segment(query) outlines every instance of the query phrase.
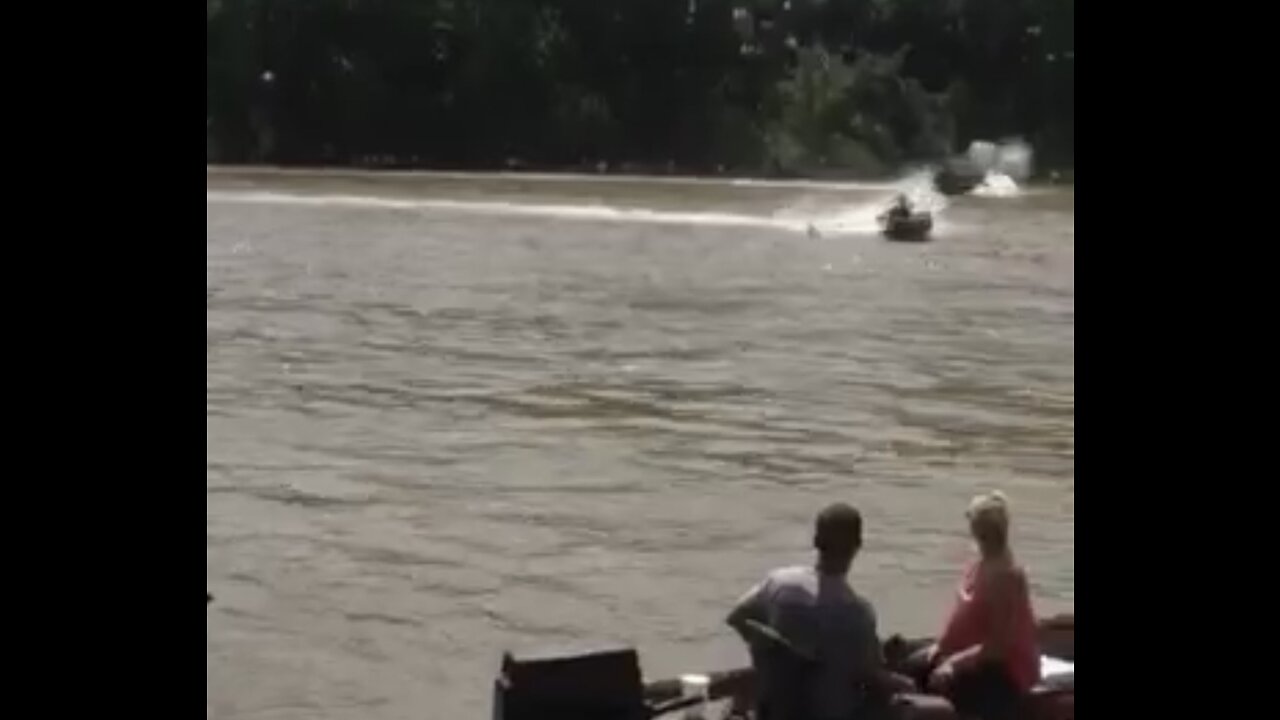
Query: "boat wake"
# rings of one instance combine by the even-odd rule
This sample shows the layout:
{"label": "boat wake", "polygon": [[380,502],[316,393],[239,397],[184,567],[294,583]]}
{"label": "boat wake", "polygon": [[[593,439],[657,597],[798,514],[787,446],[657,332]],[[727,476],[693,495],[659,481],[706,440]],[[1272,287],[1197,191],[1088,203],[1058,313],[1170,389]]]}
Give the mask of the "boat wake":
{"label": "boat wake", "polygon": [[889,190],[879,197],[854,204],[832,205],[830,196],[805,198],[771,214],[758,214],[688,211],[675,211],[596,204],[571,204],[420,198],[403,198],[342,194],[319,194],[237,190],[206,190],[207,204],[285,206],[438,212],[446,213],[541,218],[550,220],[709,227],[769,229],[824,238],[874,234],[879,231],[877,217],[897,193],[906,193],[918,207],[937,213],[947,205],[945,198],[933,191],[926,175],[921,175],[887,186]]}
{"label": "boat wake", "polygon": [[354,195],[227,191],[206,190],[206,202],[214,204],[247,204],[445,212],[467,214],[531,217],[559,220],[718,227],[771,228],[801,232],[807,231],[807,224],[797,219],[729,213],[667,211],[596,204],[575,205],[543,203],[518,203],[499,201],[394,198]]}

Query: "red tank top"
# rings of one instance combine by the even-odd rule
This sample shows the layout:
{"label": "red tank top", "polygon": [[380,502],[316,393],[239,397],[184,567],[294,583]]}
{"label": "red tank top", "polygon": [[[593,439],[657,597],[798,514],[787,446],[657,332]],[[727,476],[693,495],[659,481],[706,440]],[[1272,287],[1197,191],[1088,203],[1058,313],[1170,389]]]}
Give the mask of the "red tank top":
{"label": "red tank top", "polygon": [[[958,590],[956,600],[939,643],[940,654],[945,657],[982,643],[987,636],[991,614],[989,593],[993,591],[991,583],[979,582],[982,564],[980,559],[967,568]],[[1022,588],[1017,596],[1008,602],[1014,609],[1014,615],[1009,621],[1013,623],[1013,639],[1011,651],[1004,661],[1005,667],[1020,690],[1027,691],[1040,680],[1040,667],[1036,636],[1036,623],[1026,583],[994,585],[998,588]]]}

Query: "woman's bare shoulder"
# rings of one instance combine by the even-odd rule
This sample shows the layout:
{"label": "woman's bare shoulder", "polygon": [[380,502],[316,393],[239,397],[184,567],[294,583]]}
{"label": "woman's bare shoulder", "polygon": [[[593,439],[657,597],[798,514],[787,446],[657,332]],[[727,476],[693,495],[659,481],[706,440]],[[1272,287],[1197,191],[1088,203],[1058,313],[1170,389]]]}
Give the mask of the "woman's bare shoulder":
{"label": "woman's bare shoulder", "polygon": [[984,562],[980,570],[980,576],[985,584],[1015,589],[1027,586],[1028,582],[1027,573],[1021,564],[1011,558],[1000,560]]}

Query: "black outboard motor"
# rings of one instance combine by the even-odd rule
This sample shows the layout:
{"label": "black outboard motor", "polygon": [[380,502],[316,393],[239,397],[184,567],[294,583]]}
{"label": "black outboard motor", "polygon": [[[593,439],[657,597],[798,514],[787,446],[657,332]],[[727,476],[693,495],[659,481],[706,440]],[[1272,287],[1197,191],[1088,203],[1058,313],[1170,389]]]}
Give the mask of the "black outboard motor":
{"label": "black outboard motor", "polygon": [[634,649],[602,649],[580,653],[552,653],[515,656],[509,653],[504,656],[501,674],[495,685],[493,719],[498,720],[645,720],[650,716],[644,701],[644,691],[638,655]]}

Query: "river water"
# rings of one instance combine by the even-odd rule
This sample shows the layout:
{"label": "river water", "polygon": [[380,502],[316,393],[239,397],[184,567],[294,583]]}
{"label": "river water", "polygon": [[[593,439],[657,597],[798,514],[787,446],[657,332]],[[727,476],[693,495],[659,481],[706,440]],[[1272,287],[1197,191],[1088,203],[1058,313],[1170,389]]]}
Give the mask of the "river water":
{"label": "river water", "polygon": [[218,600],[207,611],[207,718],[372,720],[488,717],[491,683],[503,649],[623,642],[637,647],[650,677],[736,666],[747,658],[722,618],[737,596],[774,565],[808,562],[811,518],[825,503],[844,499],[864,511],[868,539],[850,581],[876,605],[884,632],[933,633],[967,552],[962,510],[976,491],[1000,487],[1013,498],[1016,549],[1031,574],[1039,612],[1066,610],[1074,605],[1074,194],[1048,189],[944,203],[909,180],[903,185],[940,210],[937,241],[920,245],[887,243],[874,234],[873,216],[893,186],[207,171],[207,176],[207,584]]}

